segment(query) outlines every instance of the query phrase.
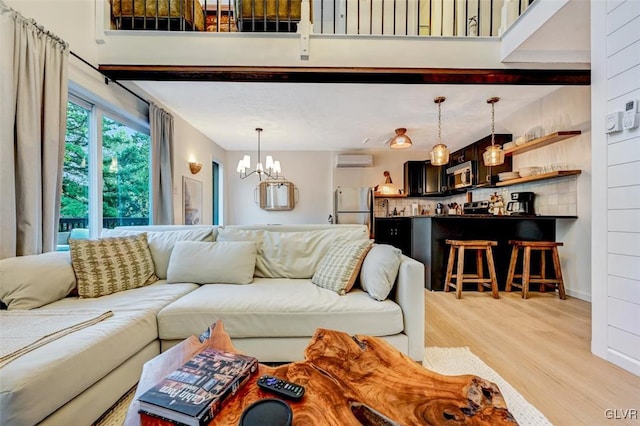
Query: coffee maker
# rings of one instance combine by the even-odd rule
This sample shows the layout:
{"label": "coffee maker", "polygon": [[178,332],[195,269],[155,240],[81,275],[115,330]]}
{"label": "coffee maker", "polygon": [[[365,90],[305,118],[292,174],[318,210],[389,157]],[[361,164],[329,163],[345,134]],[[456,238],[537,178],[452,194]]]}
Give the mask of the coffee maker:
{"label": "coffee maker", "polygon": [[531,192],[515,192],[511,194],[511,201],[507,205],[507,210],[508,214],[512,215],[516,215],[531,216],[535,215],[534,208],[534,203],[535,193]]}

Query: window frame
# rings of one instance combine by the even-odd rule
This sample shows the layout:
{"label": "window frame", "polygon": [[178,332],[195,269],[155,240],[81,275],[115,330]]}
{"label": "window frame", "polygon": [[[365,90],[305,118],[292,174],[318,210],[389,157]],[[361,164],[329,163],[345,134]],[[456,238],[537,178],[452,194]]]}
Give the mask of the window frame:
{"label": "window frame", "polygon": [[[103,141],[102,128],[103,116],[116,121],[136,131],[150,136],[150,125],[148,121],[148,109],[145,122],[142,118],[142,113],[136,118],[136,114],[116,108],[111,104],[98,96],[74,84],[70,84],[68,91],[68,101],[83,107],[89,111],[89,119],[88,180],[89,185],[88,192],[89,205],[88,210],[88,225],[90,238],[98,238],[101,234],[103,227],[103,168],[102,161]],[[150,169],[148,186],[149,208],[149,222],[151,225],[152,193],[151,183],[152,167],[152,148],[150,145],[148,163]]]}

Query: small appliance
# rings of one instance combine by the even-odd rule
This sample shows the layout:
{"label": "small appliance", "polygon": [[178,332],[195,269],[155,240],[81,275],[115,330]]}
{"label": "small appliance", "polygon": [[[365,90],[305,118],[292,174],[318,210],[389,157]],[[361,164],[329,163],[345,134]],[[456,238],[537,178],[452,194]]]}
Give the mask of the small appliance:
{"label": "small appliance", "polygon": [[463,206],[463,215],[489,215],[489,200],[483,200],[481,201],[469,202],[465,202]]}
{"label": "small appliance", "polygon": [[531,216],[535,215],[534,208],[534,203],[535,193],[531,192],[515,192],[511,194],[511,201],[507,205],[507,210],[508,214],[512,215],[516,215]]}
{"label": "small appliance", "polygon": [[470,161],[466,161],[466,162],[450,167],[446,169],[446,173],[448,177],[448,188],[453,189],[467,188],[472,186],[475,174],[474,172],[475,166],[474,162]]}

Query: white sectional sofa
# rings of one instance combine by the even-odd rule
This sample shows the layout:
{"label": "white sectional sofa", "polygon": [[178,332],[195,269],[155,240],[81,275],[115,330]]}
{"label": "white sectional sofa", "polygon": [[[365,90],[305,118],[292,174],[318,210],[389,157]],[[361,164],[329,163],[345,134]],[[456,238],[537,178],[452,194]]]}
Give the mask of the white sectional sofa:
{"label": "white sectional sofa", "polygon": [[[170,226],[127,227],[105,232],[105,237],[145,232],[159,281],[147,286],[95,298],[62,297],[35,309],[42,311],[55,312],[111,310],[114,316],[33,350],[0,368],[0,425],[65,424],[91,424],[137,382],[143,364],[167,348],[192,335],[201,333],[216,320],[221,319],[235,346],[265,362],[283,362],[303,359],[303,351],[315,329],[320,327],[382,337],[416,361],[422,361],[424,346],[424,272],[422,264],[402,255],[394,287],[386,300],[378,301],[357,286],[344,295],[316,286],[309,278],[295,277],[317,264],[333,241],[344,239],[368,239],[366,227],[355,225],[266,225],[262,226],[198,227]],[[166,279],[175,241],[245,241],[259,239],[255,276],[250,284],[197,284],[186,282],[168,283]],[[21,307],[19,297],[24,298],[29,286],[45,288],[44,295],[54,283],[74,272],[67,252],[0,260],[0,300],[9,306]]]}

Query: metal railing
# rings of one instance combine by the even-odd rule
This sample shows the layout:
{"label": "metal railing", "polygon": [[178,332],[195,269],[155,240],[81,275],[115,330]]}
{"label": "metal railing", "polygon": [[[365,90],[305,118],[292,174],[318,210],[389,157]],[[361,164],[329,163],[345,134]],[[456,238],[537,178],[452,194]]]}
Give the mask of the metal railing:
{"label": "metal railing", "polygon": [[[520,15],[535,0],[312,0],[308,2],[301,0],[111,0],[110,4],[113,29],[178,31],[245,32],[296,32],[305,7],[310,7],[309,15],[313,24],[313,32],[317,34],[458,36],[497,36],[502,23],[502,15]],[[503,13],[504,8],[508,8],[507,13]]]}
{"label": "metal railing", "polygon": [[[145,217],[138,218],[110,217],[105,217],[103,220],[103,228],[112,229],[117,226],[128,226],[149,225],[149,218]],[[73,229],[80,228],[88,228],[89,224],[89,218],[60,218],[59,223],[58,232],[69,232]]]}

